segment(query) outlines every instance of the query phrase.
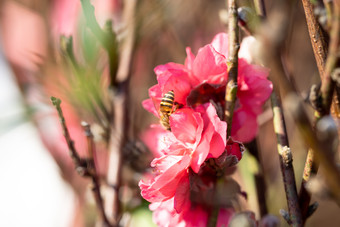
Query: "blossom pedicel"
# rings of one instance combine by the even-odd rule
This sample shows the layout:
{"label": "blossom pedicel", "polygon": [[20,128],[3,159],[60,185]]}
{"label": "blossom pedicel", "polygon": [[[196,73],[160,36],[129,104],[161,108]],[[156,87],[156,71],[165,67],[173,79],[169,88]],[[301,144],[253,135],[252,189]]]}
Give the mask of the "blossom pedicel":
{"label": "blossom pedicel", "polygon": [[[157,66],[155,70],[158,83],[149,89],[149,98],[143,102],[144,108],[158,117],[164,118],[160,121],[170,132],[155,125],[142,137],[146,143],[152,145],[151,149],[156,156],[151,165],[154,169],[154,173],[146,179],[140,181],[139,185],[141,189],[142,196],[151,203],[150,208],[153,212],[154,221],[160,226],[207,226],[209,216],[214,207],[220,207],[217,226],[227,225],[233,212],[230,202],[230,198],[236,198],[241,192],[237,184],[230,177],[224,176],[228,169],[239,162],[245,147],[239,142],[247,142],[253,139],[257,132],[257,125],[256,118],[262,111],[262,106],[269,97],[272,90],[272,84],[267,79],[269,69],[256,65],[250,64],[251,59],[248,52],[241,48],[238,70],[238,84],[237,101],[232,124],[231,136],[227,141],[227,124],[223,119],[223,112],[225,89],[228,77],[227,68],[227,34],[220,33],[213,39],[212,43],[200,48],[196,56],[187,48],[187,57],[184,65],[173,63]],[[223,188],[233,187],[238,190],[227,190],[232,194],[227,198],[216,198],[216,183],[219,175],[223,176]],[[179,108],[172,108],[174,103],[178,104]],[[157,143],[149,142],[158,137]],[[171,98],[163,99],[171,94]]]}

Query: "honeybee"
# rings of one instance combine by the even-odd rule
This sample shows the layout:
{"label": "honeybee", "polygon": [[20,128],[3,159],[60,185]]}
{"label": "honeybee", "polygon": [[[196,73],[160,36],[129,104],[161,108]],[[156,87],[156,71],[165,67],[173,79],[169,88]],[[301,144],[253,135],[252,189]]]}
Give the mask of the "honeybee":
{"label": "honeybee", "polygon": [[170,125],[169,122],[169,118],[173,111],[172,111],[174,103],[174,92],[173,90],[166,92],[162,99],[160,103],[159,113],[160,117],[160,122],[163,127],[167,130],[171,131]]}

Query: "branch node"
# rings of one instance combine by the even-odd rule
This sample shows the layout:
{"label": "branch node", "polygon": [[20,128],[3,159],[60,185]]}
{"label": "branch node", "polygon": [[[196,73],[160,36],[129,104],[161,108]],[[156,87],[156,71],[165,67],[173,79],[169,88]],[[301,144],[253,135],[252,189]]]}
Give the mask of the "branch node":
{"label": "branch node", "polygon": [[280,209],[280,211],[279,211],[281,216],[285,219],[285,220],[290,226],[292,223],[292,221],[291,221],[289,213],[285,210],[284,209]]}
{"label": "branch node", "polygon": [[310,217],[317,209],[319,205],[318,202],[315,202],[308,207],[307,217],[306,218]]}

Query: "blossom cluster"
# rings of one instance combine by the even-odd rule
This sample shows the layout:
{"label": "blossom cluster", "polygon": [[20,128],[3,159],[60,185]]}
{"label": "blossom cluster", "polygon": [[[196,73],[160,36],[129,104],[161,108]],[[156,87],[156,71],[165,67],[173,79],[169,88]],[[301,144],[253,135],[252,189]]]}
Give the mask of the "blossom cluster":
{"label": "blossom cluster", "polygon": [[[225,169],[234,165],[241,159],[244,148],[241,142],[248,142],[256,136],[258,126],[256,120],[257,116],[262,112],[262,106],[269,96],[272,90],[272,84],[267,79],[269,70],[261,66],[249,63],[249,53],[243,47],[243,42],[239,53],[238,72],[238,83],[237,100],[232,125],[228,126],[223,120],[223,112],[225,89],[228,78],[227,54],[228,40],[228,34],[221,33],[216,35],[211,43],[199,49],[196,56],[192,53],[190,48],[186,48],[187,56],[184,65],[173,63],[157,66],[155,70],[158,83],[149,89],[149,98],[143,102],[144,108],[159,117],[162,99],[167,92],[173,91],[175,107],[169,117],[170,132],[157,125],[153,125],[150,131],[144,135],[144,140],[156,156],[151,165],[155,171],[139,183],[143,198],[151,203],[150,208],[153,212],[154,221],[160,226],[206,226],[213,207],[220,207],[217,223],[217,226],[226,225],[233,211],[228,207],[228,201],[216,201],[216,181],[221,171],[225,175]],[[227,138],[227,126],[231,127],[231,137]]]}

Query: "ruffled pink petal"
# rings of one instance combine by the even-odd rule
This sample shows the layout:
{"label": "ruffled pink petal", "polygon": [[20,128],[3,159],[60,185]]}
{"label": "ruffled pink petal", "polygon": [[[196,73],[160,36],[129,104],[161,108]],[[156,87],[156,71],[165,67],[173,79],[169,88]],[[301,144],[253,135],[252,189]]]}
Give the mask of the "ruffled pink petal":
{"label": "ruffled pink petal", "polygon": [[216,51],[225,56],[226,60],[228,57],[228,34],[224,33],[220,33],[216,35],[211,43],[211,44],[214,48]]}
{"label": "ruffled pink petal", "polygon": [[235,213],[235,211],[231,209],[227,209],[223,208],[221,209],[220,210],[218,215],[217,226],[218,227],[224,227],[228,226],[229,223],[233,214]]}
{"label": "ruffled pink petal", "polygon": [[249,142],[253,139],[255,138],[258,128],[256,115],[250,111],[244,108],[240,108],[234,112],[233,119],[231,134],[234,140],[240,141],[243,142]]}
{"label": "ruffled pink petal", "polygon": [[163,73],[165,73],[170,70],[173,70],[186,71],[186,67],[180,64],[175,63],[171,62],[163,65],[156,66],[154,69],[155,74],[157,75],[157,80],[158,78],[158,77],[162,76]]}
{"label": "ruffled pink petal", "polygon": [[227,68],[226,61],[225,57],[214,49],[212,45],[206,45],[198,51],[198,53],[194,61],[193,68],[193,74],[201,83],[206,82],[214,84],[221,84],[226,82],[227,78]]}
{"label": "ruffled pink petal", "polygon": [[191,165],[190,165],[192,169],[195,173],[198,173],[200,168],[202,164],[205,160],[209,153],[210,149],[210,138],[212,137],[212,133],[207,132],[205,135],[202,135],[202,138],[199,144],[195,150],[192,155]]}
{"label": "ruffled pink petal", "polygon": [[175,94],[175,102],[180,103],[184,105],[186,104],[186,98],[188,95],[191,89],[191,84],[189,76],[187,71],[183,65],[173,63],[169,63],[165,65],[158,66],[154,69],[157,75],[158,85],[159,85],[163,95],[168,92],[168,91],[173,90]]}
{"label": "ruffled pink petal", "polygon": [[169,199],[174,196],[177,187],[179,182],[182,178],[187,172],[187,168],[190,162],[190,156],[172,156],[168,155],[157,159],[152,162],[152,165],[156,167],[156,171],[162,172],[152,180],[148,182],[140,181],[139,184],[143,198],[151,202],[158,202]]}
{"label": "ruffled pink petal", "polygon": [[184,226],[189,227],[206,227],[208,223],[208,213],[202,206],[196,205],[198,206],[192,206],[190,210],[189,210],[183,214],[183,221],[184,221],[186,225]]}
{"label": "ruffled pink petal", "polygon": [[166,131],[162,126],[158,125],[157,126],[151,127],[143,132],[141,135],[141,139],[144,143],[149,149],[152,153],[154,157],[158,158],[164,155],[164,151],[167,147],[165,143],[167,138],[170,133],[171,132]]}
{"label": "ruffled pink petal", "polygon": [[226,145],[226,142],[227,124],[225,121],[221,121],[219,117],[217,115],[215,107],[210,103],[209,104],[205,104],[206,108],[206,113],[207,114],[203,115],[203,119],[208,118],[210,123],[213,127],[214,133],[211,139],[210,144],[210,150],[209,155],[210,153],[212,157],[216,158],[220,156],[223,152]]}
{"label": "ruffled pink petal", "polygon": [[269,74],[269,69],[256,65],[252,65],[248,64],[244,61],[240,60],[239,69],[239,78],[238,83],[239,87],[237,95],[242,105],[246,105],[250,107],[255,106],[262,106],[269,97],[273,89],[272,84],[267,78]]}
{"label": "ruffled pink petal", "polygon": [[192,109],[188,108],[182,108],[177,111],[170,116],[170,124],[172,132],[176,138],[188,147],[193,147],[196,142],[200,140],[202,131],[203,131],[203,120],[200,115],[199,113],[193,111]]}
{"label": "ruffled pink petal", "polygon": [[147,99],[143,101],[142,100],[142,105],[144,109],[150,112],[157,117],[159,117],[158,111],[157,113],[153,100],[152,102],[152,99]]}
{"label": "ruffled pink petal", "polygon": [[189,175],[187,174],[183,176],[183,177],[180,181],[175,194],[174,199],[174,208],[178,214],[179,213],[180,213],[189,209],[190,209],[190,188]]}
{"label": "ruffled pink petal", "polygon": [[220,120],[217,115],[215,107],[211,103],[207,103],[196,108],[196,111],[200,112],[204,121],[204,128],[201,140],[197,147],[194,151],[192,157],[191,167],[193,171],[197,173],[200,167],[207,157],[211,156],[216,158],[220,156],[224,151],[226,144],[226,131],[227,127],[226,122]]}
{"label": "ruffled pink petal", "polygon": [[153,86],[147,91],[149,92],[149,96],[151,99],[154,106],[154,108],[151,107],[150,101],[147,102],[145,108],[143,104],[143,106],[144,108],[152,113],[156,116],[159,117],[159,110],[160,104],[162,97],[162,92],[160,87],[158,84]]}
{"label": "ruffled pink petal", "polygon": [[189,47],[187,47],[186,50],[187,56],[185,60],[185,67],[190,70],[194,69],[193,68],[193,64],[195,59],[195,55],[191,52],[191,48]]}

